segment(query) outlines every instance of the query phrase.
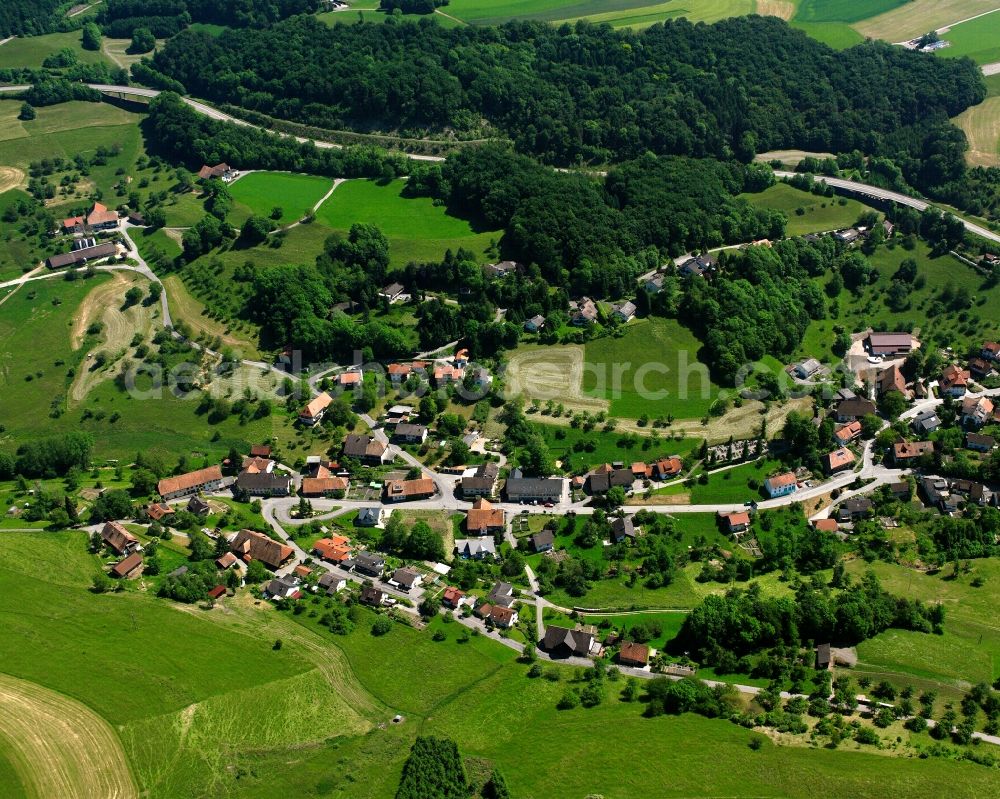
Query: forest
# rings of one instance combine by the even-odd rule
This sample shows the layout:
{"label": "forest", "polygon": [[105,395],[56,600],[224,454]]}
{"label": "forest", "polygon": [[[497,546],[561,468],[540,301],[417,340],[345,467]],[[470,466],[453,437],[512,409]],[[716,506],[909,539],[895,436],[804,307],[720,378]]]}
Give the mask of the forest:
{"label": "forest", "polygon": [[4,38],[14,35],[36,35],[50,32],[57,29],[57,17],[55,12],[58,7],[63,4],[64,0],[18,0],[18,2],[6,2],[0,3],[0,38]]}
{"label": "forest", "polygon": [[99,13],[98,20],[106,35],[116,38],[130,38],[137,28],[148,28],[158,39],[174,36],[193,22],[199,22],[224,25],[230,27],[264,26],[293,15],[314,12],[319,8],[320,0],[108,0]]}
{"label": "forest", "polygon": [[954,167],[949,150],[964,143],[947,141],[938,130],[948,119],[986,96],[981,74],[970,60],[929,58],[878,41],[837,52],[772,17],[751,16],[695,25],[681,18],[637,32],[583,23],[559,26],[517,21],[498,27],[442,27],[428,20],[328,26],[308,17],[295,17],[263,30],[245,29],[217,38],[188,30],[154,56],[154,67],[182,83],[191,94],[322,127],[397,130],[417,133],[451,129],[464,136],[501,135],[511,138],[519,150],[552,164],[605,163],[633,159],[646,152],[749,160],[757,152],[780,148],[920,157],[937,141],[944,141],[936,159],[910,169],[926,184],[943,182]]}

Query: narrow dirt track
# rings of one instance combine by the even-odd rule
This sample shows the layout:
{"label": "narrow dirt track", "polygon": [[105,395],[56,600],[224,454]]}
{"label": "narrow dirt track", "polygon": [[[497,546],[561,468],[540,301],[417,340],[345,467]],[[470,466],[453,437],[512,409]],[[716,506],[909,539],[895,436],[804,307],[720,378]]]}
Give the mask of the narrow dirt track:
{"label": "narrow dirt track", "polygon": [[138,794],[120,742],[110,725],[82,704],[34,683],[0,674],[0,741],[9,755],[28,795],[47,799],[52,796],[61,799],[132,799]]}

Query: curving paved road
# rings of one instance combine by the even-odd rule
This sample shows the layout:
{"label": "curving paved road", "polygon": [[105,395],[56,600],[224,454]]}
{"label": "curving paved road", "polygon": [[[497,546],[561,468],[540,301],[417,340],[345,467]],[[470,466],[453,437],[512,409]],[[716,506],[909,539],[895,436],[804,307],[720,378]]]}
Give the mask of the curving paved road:
{"label": "curving paved road", "polygon": [[[889,190],[854,181],[838,178],[816,175],[813,180],[864,197],[893,202],[922,211],[933,205],[927,201]],[[994,232],[977,224],[964,219],[955,215],[963,224],[967,231],[1000,244],[1000,234]],[[784,170],[775,170],[775,176],[781,178],[789,178],[803,174]]]}

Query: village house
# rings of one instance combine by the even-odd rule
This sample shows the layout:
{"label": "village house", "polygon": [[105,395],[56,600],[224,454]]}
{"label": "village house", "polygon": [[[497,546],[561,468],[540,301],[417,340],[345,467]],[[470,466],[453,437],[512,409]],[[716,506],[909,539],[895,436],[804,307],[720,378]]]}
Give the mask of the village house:
{"label": "village house", "polygon": [[458,609],[465,605],[470,604],[471,600],[466,596],[464,592],[457,588],[449,586],[443,591],[441,601],[444,606],[451,609]]}
{"label": "village house", "polygon": [[433,479],[426,477],[413,480],[386,480],[384,486],[385,502],[400,502],[420,500],[432,497],[436,492],[436,487]]}
{"label": "village house", "polygon": [[911,423],[911,428],[920,435],[929,435],[938,429],[941,425],[941,421],[933,409],[927,409],[917,414],[913,419]]}
{"label": "village house", "polygon": [[635,541],[640,533],[640,529],[634,526],[633,516],[625,516],[614,519],[611,524],[611,541],[616,544],[627,539],[631,541]]}
{"label": "village house", "polygon": [[394,571],[388,583],[402,591],[407,592],[421,585],[423,581],[423,575],[417,570],[407,567],[402,567]]}
{"label": "village house", "polygon": [[445,386],[462,381],[465,373],[464,367],[455,365],[451,363],[441,363],[434,366],[433,377],[437,386]]}
{"label": "village house", "polygon": [[465,524],[467,532],[473,535],[486,535],[503,534],[506,525],[505,511],[501,508],[495,507],[488,501],[481,497],[475,500],[472,507],[467,513]]}
{"label": "village house", "polygon": [[589,326],[597,322],[598,318],[598,310],[596,305],[593,300],[588,297],[584,297],[577,301],[570,303],[570,324],[581,327]]}
{"label": "village house", "polygon": [[545,529],[528,537],[528,544],[532,552],[537,553],[547,552],[553,550],[555,537],[551,530]]}
{"label": "village house", "polygon": [[681,459],[677,457],[673,456],[668,458],[658,460],[651,464],[651,477],[660,481],[666,480],[675,477],[680,474],[683,466]]}
{"label": "village house", "polygon": [[316,556],[325,561],[338,564],[341,564],[350,559],[351,553],[350,540],[344,536],[333,535],[315,540],[312,551]]}
{"label": "village house", "polygon": [[383,288],[383,289],[378,295],[385,298],[391,303],[397,301],[404,294],[404,286],[396,281]]}
{"label": "village house", "polygon": [[204,165],[199,169],[198,176],[199,180],[204,180],[219,179],[226,183],[231,182],[238,176],[239,172],[225,163],[220,163],[214,166]]}
{"label": "village house", "polygon": [[713,254],[706,253],[706,254],[689,258],[682,263],[678,269],[678,274],[682,277],[691,277],[696,276],[705,277],[715,270],[717,263],[717,259]]}
{"label": "village house", "polygon": [[749,514],[745,512],[726,513],[718,512],[718,518],[719,522],[725,532],[731,534],[738,534],[746,531],[750,528],[751,520]]}
{"label": "village house", "polygon": [[225,571],[235,566],[239,562],[237,557],[231,552],[226,552],[215,560],[217,567],[221,570]]}
{"label": "village house", "polygon": [[622,323],[626,323],[636,316],[637,306],[631,301],[627,301],[623,303],[612,306],[612,317]]}
{"label": "village house", "polygon": [[631,468],[615,468],[608,464],[603,464],[588,475],[587,484],[588,490],[595,495],[604,495],[613,487],[620,487],[631,490],[634,479]]}
{"label": "village house", "polygon": [[867,337],[866,342],[867,348],[873,356],[880,356],[897,358],[907,356],[914,347],[913,337],[910,333],[894,332],[871,332]]}
{"label": "village house", "polygon": [[345,390],[355,388],[363,384],[363,372],[359,369],[355,368],[342,372],[335,377],[335,384],[340,388]]}
{"label": "village house", "polygon": [[488,264],[484,266],[484,271],[489,278],[504,278],[510,275],[517,273],[521,268],[520,264],[510,260],[506,260],[493,264]]}
{"label": "village house", "polygon": [[993,436],[972,432],[966,433],[966,448],[976,451],[983,452],[991,452],[996,446],[996,441]]}
{"label": "village house", "polygon": [[594,634],[581,630],[573,630],[548,624],[545,629],[545,633],[540,646],[553,658],[584,657],[588,656],[594,644]]}
{"label": "village house", "polygon": [[861,422],[856,420],[837,427],[834,431],[834,439],[836,443],[843,447],[860,437],[862,430],[862,426]]}
{"label": "village house", "polygon": [[939,388],[942,393],[957,398],[962,397],[966,394],[971,376],[970,372],[952,364],[944,369],[939,380]]}
{"label": "village house", "polygon": [[969,397],[963,400],[962,407],[962,418],[963,424],[977,428],[981,427],[993,419],[995,407],[993,401],[987,397],[983,397],[977,398]]}
{"label": "village house", "polygon": [[379,465],[390,462],[392,458],[389,454],[387,445],[370,434],[350,434],[345,437],[342,451],[344,458],[352,458],[368,465]]}
{"label": "village house", "polygon": [[418,424],[400,423],[395,427],[394,439],[402,443],[417,444],[421,444],[426,441],[428,434],[428,430],[426,426]]}
{"label": "village house", "polygon": [[151,521],[160,521],[167,516],[174,514],[175,510],[170,506],[164,503],[154,502],[148,505],[145,512]]}
{"label": "village house", "polygon": [[844,400],[838,403],[834,411],[837,421],[843,423],[862,419],[866,416],[876,414],[877,409],[875,403],[866,398],[858,397]]}
{"label": "village house", "polygon": [[115,577],[121,579],[134,579],[139,577],[143,573],[144,565],[142,555],[138,552],[134,552],[115,564],[111,569],[111,574]]}
{"label": "village house", "polygon": [[621,645],[618,656],[619,665],[636,668],[644,668],[648,665],[650,650],[648,645],[639,643],[626,642]]}
{"label": "village house", "polygon": [[854,453],[850,450],[846,448],[841,448],[824,455],[824,466],[828,474],[833,474],[852,467],[856,460]]}
{"label": "village house", "polygon": [[514,603],[516,596],[514,587],[506,582],[498,581],[493,587],[487,597],[488,602],[506,607],[511,607]]}
{"label": "village house", "polygon": [[643,286],[644,290],[650,294],[657,294],[664,290],[665,278],[663,275],[655,275],[644,282]]}
{"label": "village house", "polygon": [[508,502],[548,502],[557,503],[561,501],[565,487],[565,481],[561,478],[526,478],[521,476],[520,470],[514,470],[506,481],[504,489]]}
{"label": "village house", "polygon": [[377,554],[366,552],[362,552],[355,557],[354,562],[354,569],[359,572],[375,578],[380,577],[385,569],[385,562],[384,558]]}
{"label": "village house", "polygon": [[354,522],[356,526],[363,527],[380,528],[384,527],[386,518],[386,511],[380,506],[369,506],[359,510],[356,518]]}
{"label": "village house", "polygon": [[797,481],[793,472],[786,472],[766,479],[764,485],[765,489],[771,498],[781,497],[793,493],[797,490]]}
{"label": "village house", "polygon": [[247,563],[256,560],[261,562],[272,569],[277,569],[293,555],[293,551],[291,547],[274,540],[265,534],[246,529],[238,531],[230,543],[230,548],[233,553]]}
{"label": "village house", "polygon": [[250,449],[250,457],[255,458],[261,458],[270,459],[272,455],[272,448],[270,445],[262,444],[252,445]]}
{"label": "village house", "polygon": [[268,598],[275,601],[288,599],[299,598],[300,594],[298,578],[291,576],[283,576],[272,579],[265,585],[263,593]]}
{"label": "village house", "polygon": [[117,246],[112,242],[106,242],[99,244],[95,242],[90,246],[85,246],[74,249],[70,252],[53,255],[46,259],[46,266],[50,269],[59,269],[83,264],[115,256],[117,255]]}
{"label": "village house", "polygon": [[319,579],[317,583],[320,589],[324,589],[327,595],[332,596],[344,590],[347,586],[347,579],[330,572],[325,572]]}
{"label": "village house", "polygon": [[201,517],[205,517],[209,515],[211,511],[211,506],[206,500],[201,497],[196,495],[191,497],[186,505],[186,509],[188,512]]}
{"label": "village house", "polygon": [[906,386],[906,381],[898,365],[894,363],[887,368],[879,371],[876,381],[876,388],[878,396],[883,396],[892,391],[897,391],[905,397],[909,398],[910,394]]}
{"label": "village house", "polygon": [[545,317],[539,314],[529,319],[524,322],[524,330],[529,333],[538,333],[545,327],[546,321]]}
{"label": "village house", "polygon": [[220,490],[223,485],[223,477],[220,466],[217,465],[176,476],[162,479],[158,483],[158,492],[163,500],[167,501],[204,492],[211,492]]}
{"label": "village house", "polygon": [[333,402],[333,398],[327,393],[323,392],[308,403],[299,413],[299,419],[305,426],[314,426],[321,421],[326,411]]}
{"label": "village house", "polygon": [[935,507],[945,513],[954,513],[958,508],[958,501],[951,494],[947,480],[941,477],[933,476],[925,476],[920,480],[920,485],[927,503],[930,507]]}
{"label": "village house", "polygon": [[477,560],[494,559],[497,554],[494,538],[487,536],[470,539],[459,539],[455,541],[455,546],[454,551],[456,556],[465,560]]}
{"label": "village house", "polygon": [[862,233],[857,228],[848,228],[840,230],[834,232],[833,237],[839,242],[843,244],[851,244],[858,240]]}
{"label": "village house", "polygon": [[983,343],[981,350],[981,357],[987,361],[1000,362],[1000,343],[989,341]]}
{"label": "village house", "polygon": [[349,482],[346,478],[338,476],[331,476],[318,478],[303,478],[300,490],[301,496],[309,498],[316,497],[325,497],[342,496],[349,489]]}
{"label": "village house", "polygon": [[360,596],[361,603],[377,608],[387,604],[389,597],[385,592],[372,586],[364,586],[361,591]]}
{"label": "village house", "polygon": [[839,531],[839,525],[836,519],[830,518],[814,520],[812,524],[815,531],[835,533]]}
{"label": "village house", "polygon": [[462,494],[464,498],[468,499],[476,497],[491,497],[495,495],[499,472],[499,465],[494,462],[488,462],[478,466],[473,474],[462,478],[461,484]]}
{"label": "village house", "polygon": [[927,455],[933,454],[934,450],[934,446],[933,442],[926,441],[914,442],[907,442],[897,442],[893,447],[893,459],[896,464],[900,465]]}
{"label": "village house", "polygon": [[516,610],[498,605],[491,605],[487,618],[494,626],[504,629],[509,629],[518,623],[518,614]]}
{"label": "village house", "polygon": [[840,505],[838,509],[838,520],[841,522],[849,522],[855,520],[864,518],[871,514],[873,507],[871,500],[864,497],[855,497],[847,500]]}
{"label": "village house", "polygon": [[397,384],[405,382],[412,372],[412,366],[407,364],[392,363],[387,368],[387,372],[392,383]]}
{"label": "village house", "polygon": [[972,358],[969,362],[969,370],[972,377],[982,381],[996,373],[993,363],[982,358]]}
{"label": "village house", "polygon": [[119,523],[115,521],[109,521],[102,527],[101,536],[103,543],[118,555],[128,555],[141,548],[139,540]]}

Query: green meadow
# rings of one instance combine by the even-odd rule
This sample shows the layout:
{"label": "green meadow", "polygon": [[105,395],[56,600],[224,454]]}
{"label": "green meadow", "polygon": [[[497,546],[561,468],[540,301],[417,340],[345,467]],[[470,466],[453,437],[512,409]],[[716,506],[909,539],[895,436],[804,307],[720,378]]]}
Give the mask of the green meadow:
{"label": "green meadow", "polygon": [[856,200],[819,197],[783,183],[777,183],[762,192],[739,195],[756,207],[770,208],[784,212],[787,218],[786,233],[790,236],[804,235],[808,233],[831,231],[851,226],[868,208]]}
{"label": "green meadow", "polygon": [[440,261],[447,249],[457,250],[460,246],[471,251],[478,259],[484,259],[491,242],[499,239],[500,232],[477,230],[471,222],[453,215],[429,198],[405,198],[402,193],[406,183],[400,180],[384,183],[368,180],[351,180],[340,185],[318,211],[317,221],[345,234],[355,222],[377,225],[389,240],[391,264],[402,267],[410,261]]}
{"label": "green meadow", "polygon": [[240,225],[250,214],[271,218],[272,209],[279,208],[283,211],[277,223],[283,226],[305,217],[331,188],[333,183],[328,179],[310,175],[276,172],[254,172],[241,177],[228,188],[236,204],[228,219],[235,225]]}
{"label": "green meadow", "polygon": [[1000,61],[1000,12],[995,12],[957,25],[940,37],[951,45],[936,52],[943,57],[969,57],[980,64],[985,64]]}
{"label": "green meadow", "polygon": [[534,426],[544,437],[553,458],[561,461],[564,472],[576,472],[579,468],[620,461],[627,463],[648,462],[665,455],[685,455],[701,444],[698,440],[661,437],[657,441],[644,435],[636,439],[623,433],[597,433],[567,426],[545,423],[546,416],[531,415]]}
{"label": "green meadow", "polygon": [[39,36],[18,37],[0,47],[0,69],[23,68],[41,68],[45,59],[63,49],[69,49],[73,51],[79,62],[87,64],[104,62],[111,66],[115,66],[102,52],[83,49],[81,41],[82,33],[78,30],[74,31],[52,33]]}
{"label": "green meadow", "polygon": [[707,368],[697,360],[701,344],[692,332],[673,319],[650,318],[628,324],[622,337],[605,337],[586,343],[583,391],[588,395],[610,400],[610,416],[637,419],[644,415],[654,418],[671,414],[678,419],[703,417],[718,395],[718,388],[710,379]]}
{"label": "green meadow", "polygon": [[803,22],[833,22],[854,23],[892,10],[904,4],[908,0],[800,0],[796,14],[794,18]]}

